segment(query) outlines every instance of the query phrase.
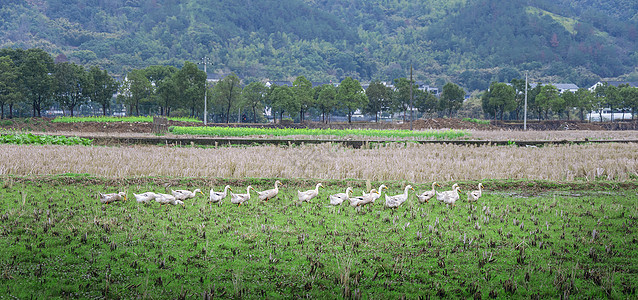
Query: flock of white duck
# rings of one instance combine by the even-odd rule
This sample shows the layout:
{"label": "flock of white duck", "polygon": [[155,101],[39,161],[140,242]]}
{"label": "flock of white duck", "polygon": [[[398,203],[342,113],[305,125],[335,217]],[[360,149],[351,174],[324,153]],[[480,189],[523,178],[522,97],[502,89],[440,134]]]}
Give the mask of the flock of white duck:
{"label": "flock of white duck", "polygon": [[[209,202],[214,203],[221,204],[223,199],[227,197],[230,191],[231,203],[236,204],[240,206],[251,198],[251,190],[257,193],[259,200],[266,201],[276,198],[279,192],[279,186],[284,184],[277,180],[274,185],[274,189],[270,189],[262,191],[256,191],[252,186],[248,186],[245,194],[234,194],[230,186],[226,185],[222,192],[215,192],[212,188],[210,191]],[[171,190],[171,194],[148,192],[134,195],[138,203],[150,203],[154,200],[162,205],[179,205],[184,206],[184,201],[196,197],[197,194],[205,195],[199,188],[193,191],[185,190]],[[384,189],[389,190],[383,183],[378,189],[372,189],[369,193],[363,192],[361,196],[352,196],[353,188],[349,186],[344,193],[339,193],[327,196],[331,205],[336,206],[347,203],[354,207],[361,207],[370,204],[374,204],[376,200],[380,198]],[[420,203],[428,203],[435,195],[437,200],[448,205],[454,206],[460,197],[458,184],[454,184],[451,190],[439,192],[436,190],[436,186],[440,186],[437,182],[432,182],[432,189],[416,195]],[[385,206],[389,208],[396,208],[402,205],[408,198],[410,190],[415,191],[411,184],[404,187],[404,193],[392,196],[385,193]],[[315,188],[304,192],[300,191],[297,193],[299,202],[309,202],[319,195],[319,188],[323,187],[322,183],[318,183]],[[125,191],[117,193],[105,194],[100,193],[100,199],[101,203],[107,204],[118,201],[127,200]],[[482,195],[483,184],[479,182],[477,190],[469,192],[467,197],[468,201],[477,201]]]}

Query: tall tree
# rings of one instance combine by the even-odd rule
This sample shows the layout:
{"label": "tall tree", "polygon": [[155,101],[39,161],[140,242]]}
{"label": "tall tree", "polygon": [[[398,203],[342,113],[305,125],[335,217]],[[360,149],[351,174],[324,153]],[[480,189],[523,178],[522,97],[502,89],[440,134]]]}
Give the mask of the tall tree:
{"label": "tall tree", "polygon": [[337,90],[337,100],[343,108],[347,109],[348,117],[348,122],[351,123],[352,114],[358,109],[362,109],[368,104],[368,100],[359,82],[351,77],[346,77],[340,84]]}
{"label": "tall tree", "polygon": [[106,116],[114,94],[118,91],[119,83],[111,76],[110,76],[106,70],[102,70],[96,66],[90,68],[88,73],[89,89],[88,93],[90,101],[100,104],[102,108],[103,115]]}
{"label": "tall tree", "polygon": [[[518,121],[520,118],[521,110],[524,110],[524,104],[526,88],[526,83],[525,79],[519,79],[513,78],[510,82],[512,86],[515,90],[515,100],[516,104],[515,113],[515,117]],[[527,84],[527,91],[531,90],[530,84]]]}
{"label": "tall tree", "polygon": [[410,88],[412,88],[412,92],[418,88],[413,84],[411,85],[409,80],[404,77],[393,80],[394,82],[395,90],[392,96],[392,106],[395,111],[401,111],[403,114],[403,121],[406,121],[406,112],[410,105]]}
{"label": "tall tree", "polygon": [[271,91],[269,95],[269,100],[274,115],[274,112],[278,112],[280,116],[280,123],[283,119],[283,115],[285,111],[291,112],[296,112],[297,110],[294,99],[294,94],[291,88],[287,86],[279,86],[275,85],[271,87]]}
{"label": "tall tree", "polygon": [[151,93],[149,97],[149,103],[159,106],[160,110],[160,115],[168,115],[171,107],[177,103],[175,80],[174,76],[179,70],[173,66],[165,66],[153,65],[144,69],[147,78],[151,84]]}
{"label": "tall tree", "polygon": [[573,108],[577,108],[578,104],[578,100],[575,93],[570,91],[564,91],[561,95],[564,104],[565,110],[567,113],[567,119],[570,120],[570,112]]}
{"label": "tall tree", "polygon": [[[195,112],[197,108],[203,107],[203,102],[205,90],[205,86],[207,77],[206,73],[198,68],[196,64],[186,61],[183,66],[176,74],[176,84],[183,104],[190,109],[190,116],[195,116]],[[230,76],[237,77],[234,74]]]}
{"label": "tall tree", "polygon": [[336,102],[337,89],[331,84],[325,84],[315,88],[316,101],[315,101],[317,108],[321,111],[322,115],[322,122],[326,123],[329,122],[330,114],[333,110],[337,108],[337,100]]}
{"label": "tall tree", "polygon": [[620,91],[620,95],[623,99],[626,106],[628,108],[631,110],[632,119],[634,119],[635,114],[638,109],[638,88],[629,86],[628,85],[623,87],[622,87]]}
{"label": "tall tree", "polygon": [[594,96],[587,88],[581,88],[576,91],[575,95],[576,101],[576,106],[579,112],[579,117],[581,121],[585,121],[585,116],[584,112],[593,110],[593,100]]}
{"label": "tall tree", "polygon": [[215,85],[214,90],[214,94],[215,102],[221,107],[224,112],[226,120],[226,123],[229,123],[230,117],[230,112],[233,107],[236,106],[241,99],[242,89],[240,85],[240,80],[235,74],[231,74],[220,81]]}
{"label": "tall tree", "polygon": [[74,63],[64,62],[62,63],[55,64],[53,73],[55,81],[54,90],[54,97],[63,109],[65,108],[69,111],[71,116],[73,116],[75,108],[76,107],[87,102],[89,98],[89,93],[90,91],[87,73],[83,67]]}
{"label": "tall tree", "polygon": [[5,105],[9,105],[9,117],[12,118],[12,105],[21,97],[18,83],[19,71],[9,56],[1,56],[0,59],[0,118],[4,119],[5,113]]}
{"label": "tall tree", "polygon": [[421,113],[426,114],[432,114],[436,112],[439,100],[433,93],[426,91],[418,90],[415,94],[414,102],[415,108],[417,108]]}
{"label": "tall tree", "polygon": [[34,48],[25,51],[23,61],[21,65],[20,72],[23,76],[23,80],[26,96],[30,99],[34,117],[40,117],[42,109],[47,106],[52,102],[53,81],[51,74],[53,70],[53,58],[43,50]]}
{"label": "tall tree", "polygon": [[157,100],[160,106],[160,114],[169,117],[172,109],[172,108],[178,106],[179,91],[176,82],[176,72],[172,76],[168,76],[159,81],[157,86],[155,90],[156,94]]}
{"label": "tall tree", "polygon": [[453,83],[449,82],[443,86],[442,93],[440,99],[440,109],[447,112],[448,116],[451,116],[453,112],[461,108],[465,97],[465,91],[459,86]]}
{"label": "tall tree", "polygon": [[482,100],[482,105],[485,112],[493,115],[495,119],[503,120],[504,113],[516,109],[516,104],[515,97],[516,93],[515,89],[511,86],[504,83],[496,82],[492,82],[487,92],[484,93]]}
{"label": "tall tree", "polygon": [[378,118],[380,113],[385,109],[389,109],[391,104],[391,96],[392,90],[379,81],[373,81],[365,91],[367,97],[369,101],[364,111],[365,113],[374,114],[375,116],[375,121],[378,122]]}
{"label": "tall tree", "polygon": [[536,97],[535,101],[539,108],[543,111],[545,115],[545,119],[549,119],[549,111],[553,108],[560,107],[555,103],[559,102],[560,96],[557,88],[551,84],[547,84],[542,86],[539,93]]}
{"label": "tall tree", "polygon": [[[253,123],[257,123],[259,119],[264,117],[263,116],[264,102],[267,90],[267,88],[264,83],[260,82],[253,82],[244,87],[242,93],[242,97],[244,105],[248,107],[252,110],[253,115],[252,119]],[[261,111],[260,117],[257,116],[257,111]]]}
{"label": "tall tree", "polygon": [[305,118],[305,114],[310,106],[312,105],[313,100],[312,87],[312,83],[303,76],[298,76],[293,83],[293,90],[294,96],[296,100],[299,104],[300,110],[300,123],[303,123]]}

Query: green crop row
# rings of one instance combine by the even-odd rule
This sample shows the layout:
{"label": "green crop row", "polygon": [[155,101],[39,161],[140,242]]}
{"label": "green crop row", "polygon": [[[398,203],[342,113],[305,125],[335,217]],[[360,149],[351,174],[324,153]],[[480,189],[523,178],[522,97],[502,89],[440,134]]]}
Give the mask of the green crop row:
{"label": "green crop row", "polygon": [[[60,117],[57,117],[51,121],[57,123],[68,123],[91,122],[127,122],[131,123],[138,122],[153,122],[153,117],[147,116],[141,116],[137,117],[133,116],[125,117],[113,117],[103,116],[81,117],[69,117],[64,116]],[[192,122],[201,123],[202,121],[194,118],[178,117],[169,117],[168,119],[173,121]]]}
{"label": "green crop row", "polygon": [[169,130],[175,134],[205,135],[212,136],[255,136],[259,135],[276,136],[294,136],[298,135],[315,136],[336,136],[340,137],[349,136],[361,136],[374,137],[397,138],[454,139],[470,135],[469,132],[461,130],[437,130],[421,131],[399,130],[352,129],[312,129],[302,128],[298,129],[294,128],[247,128],[225,127],[195,127],[173,126]]}
{"label": "green crop row", "polygon": [[0,135],[0,143],[5,144],[13,144],[24,145],[28,144],[45,145],[83,145],[87,146],[92,144],[92,140],[84,138],[76,137],[57,136],[41,135],[36,135],[29,133],[25,134],[14,134]]}
{"label": "green crop row", "polygon": [[474,123],[478,124],[489,125],[490,123],[490,121],[489,120],[485,120],[470,118],[464,118],[461,120]]}

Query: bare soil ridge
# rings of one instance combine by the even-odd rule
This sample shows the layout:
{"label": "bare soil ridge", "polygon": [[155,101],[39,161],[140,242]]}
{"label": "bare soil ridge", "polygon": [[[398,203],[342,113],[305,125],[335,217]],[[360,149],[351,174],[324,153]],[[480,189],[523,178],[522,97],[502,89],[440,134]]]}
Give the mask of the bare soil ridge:
{"label": "bare soil ridge", "polygon": [[[3,120],[0,128],[6,129],[50,132],[135,133],[152,133],[152,122],[137,122],[133,123],[119,122],[110,122],[106,123],[94,122],[68,123],[53,123],[50,118],[29,118],[23,119]],[[416,130],[439,129],[462,129],[488,131],[511,130],[523,130],[523,121],[492,121],[488,124],[481,124],[456,118],[416,119],[411,126]],[[638,130],[638,120],[615,122],[585,122],[570,120],[552,120],[550,121],[528,121],[527,129],[540,131],[549,130],[587,130],[598,131],[621,130]],[[321,128],[348,129],[352,128],[361,129],[410,129],[409,122],[399,123],[393,122],[371,123],[366,122],[342,123],[334,123],[326,124],[318,122],[309,122],[304,124],[291,123],[285,124],[262,123],[258,124],[245,123],[217,124],[208,124],[216,126],[249,127],[288,128]],[[200,123],[196,123],[173,121],[169,121],[170,126],[204,126]]]}

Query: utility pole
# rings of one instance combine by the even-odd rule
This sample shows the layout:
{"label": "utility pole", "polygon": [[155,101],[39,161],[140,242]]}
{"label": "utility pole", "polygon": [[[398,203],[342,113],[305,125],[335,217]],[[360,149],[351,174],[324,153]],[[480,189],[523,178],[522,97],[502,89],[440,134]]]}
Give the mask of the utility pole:
{"label": "utility pole", "polygon": [[525,93],[524,108],[524,131],[528,130],[527,129],[527,101],[528,83],[528,76],[526,71],[525,89]]}
{"label": "utility pole", "polygon": [[207,65],[210,64],[210,60],[208,57],[204,56],[199,64],[203,64],[204,68],[204,72],[206,73],[205,87],[204,104],[204,120],[203,118],[204,125],[207,125],[207,79]]}
{"label": "utility pole", "polygon": [[412,64],[411,62],[410,69],[410,129],[412,132],[413,128],[413,81],[412,83],[413,77],[412,71],[413,73]]}

